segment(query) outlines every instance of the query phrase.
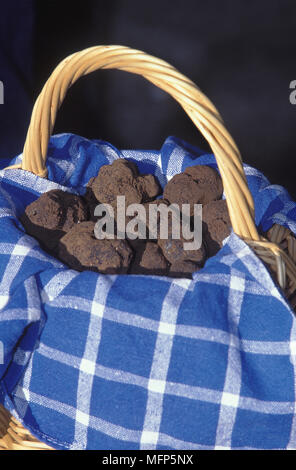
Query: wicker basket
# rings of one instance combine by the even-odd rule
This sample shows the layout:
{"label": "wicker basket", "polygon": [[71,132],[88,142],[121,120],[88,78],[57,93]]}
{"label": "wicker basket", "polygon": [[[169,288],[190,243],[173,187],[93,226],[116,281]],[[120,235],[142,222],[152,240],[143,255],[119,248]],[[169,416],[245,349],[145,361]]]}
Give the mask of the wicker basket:
{"label": "wicker basket", "polygon": [[[287,299],[294,309],[296,302],[296,242],[292,233],[284,227],[274,225],[264,237],[258,234],[254,219],[254,206],[252,197],[248,187],[239,150],[223,124],[223,120],[215,107],[195,84],[166,62],[137,50],[121,46],[96,46],[73,54],[62,61],[56,68],[46,83],[35,104],[23,152],[22,163],[7,168],[21,168],[42,177],[47,177],[46,162],[48,143],[54,127],[57,112],[62,103],[69,88],[82,76],[102,68],[109,69],[113,68],[135,73],[141,75],[160,88],[166,91],[178,101],[193,122],[207,140],[215,156],[222,179],[232,226],[235,233],[251,246],[256,253],[274,274]],[[42,450],[51,448],[36,439],[13,417],[0,405],[0,449],[21,450],[37,449]]]}

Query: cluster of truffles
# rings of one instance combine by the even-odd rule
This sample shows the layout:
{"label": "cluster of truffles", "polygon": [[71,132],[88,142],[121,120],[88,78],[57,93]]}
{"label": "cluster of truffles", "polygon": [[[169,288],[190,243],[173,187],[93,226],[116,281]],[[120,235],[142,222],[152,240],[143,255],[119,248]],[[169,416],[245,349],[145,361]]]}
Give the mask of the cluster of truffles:
{"label": "cluster of truffles", "polygon": [[[204,264],[207,258],[215,255],[222,245],[223,240],[230,234],[231,224],[225,200],[221,199],[223,191],[222,181],[218,173],[212,167],[197,165],[187,168],[183,173],[175,175],[167,184],[163,191],[155,176],[139,174],[138,168],[134,163],[124,159],[118,159],[111,164],[102,166],[97,176],[90,179],[84,197],[59,190],[52,190],[43,194],[26,208],[21,221],[27,233],[36,238],[44,249],[55,256],[71,268],[79,271],[90,270],[107,274],[145,274],[192,278],[192,273],[199,270]],[[149,238],[148,224],[146,227],[146,238],[127,238],[113,238],[98,239],[95,235],[95,228],[98,218],[95,214],[95,208],[100,204],[107,204],[112,207],[115,227],[117,222],[118,213],[117,196],[125,196],[126,207],[133,203],[140,204],[147,209],[150,204],[175,205],[181,209],[183,204],[189,204],[189,219],[192,223],[194,204],[202,204],[202,243],[198,249],[184,249],[184,242],[188,242],[181,233],[179,238],[173,237],[172,224],[168,224],[167,238],[160,238],[159,231],[156,238]],[[126,222],[132,218],[126,215]],[[169,222],[174,217],[170,213]]]}

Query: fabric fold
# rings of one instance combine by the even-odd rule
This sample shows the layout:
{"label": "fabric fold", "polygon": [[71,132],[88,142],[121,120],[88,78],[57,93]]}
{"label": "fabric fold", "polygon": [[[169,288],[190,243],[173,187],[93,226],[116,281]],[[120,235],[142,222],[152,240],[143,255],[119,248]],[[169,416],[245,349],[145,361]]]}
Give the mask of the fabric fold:
{"label": "fabric fold", "polygon": [[[232,232],[217,255],[207,260],[204,267],[193,275],[193,280],[139,275],[103,275],[88,271],[76,272],[43,251],[36,240],[26,234],[18,219],[26,206],[44,192],[56,188],[83,195],[88,180],[97,174],[101,166],[123,157],[136,161],[141,172],[156,174],[163,187],[173,175],[191,165],[204,164],[217,168],[214,157],[174,137],[168,137],[160,150],[119,150],[107,142],[96,140],[91,141],[72,134],[62,134],[51,137],[47,163],[49,179],[43,179],[23,170],[0,170],[0,340],[4,346],[4,357],[0,369],[0,400],[9,411],[40,440],[58,449],[296,449],[296,421],[295,417],[296,337],[295,316],[264,265],[244,242]],[[257,170],[245,164],[246,177],[255,202],[256,224],[265,231],[274,223],[280,223],[296,233],[296,205],[283,188],[273,185]]]}

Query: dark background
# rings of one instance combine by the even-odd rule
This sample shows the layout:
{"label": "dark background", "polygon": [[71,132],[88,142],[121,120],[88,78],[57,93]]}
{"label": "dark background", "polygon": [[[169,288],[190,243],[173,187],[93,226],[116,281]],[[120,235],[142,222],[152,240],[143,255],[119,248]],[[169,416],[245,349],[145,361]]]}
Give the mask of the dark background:
{"label": "dark background", "polygon": [[[83,2],[55,1],[10,0],[1,3],[0,26],[0,79],[4,83],[5,103],[0,106],[0,158],[10,158],[21,153],[34,101],[54,67],[68,54],[93,45],[120,44],[140,49],[166,60],[195,82],[218,108],[228,129],[237,143],[245,162],[260,169],[272,182],[286,187],[296,200],[295,174],[296,140],[294,131],[296,124],[296,106],[289,102],[289,83],[296,78],[296,0],[217,0],[149,1],[121,0],[99,1],[84,0]],[[167,95],[140,77],[117,71],[101,71],[84,78],[72,87],[59,113],[54,133],[73,132],[89,138],[99,138],[109,141],[119,148],[159,149],[167,136],[175,135],[193,144],[207,149],[207,145],[181,108]]]}

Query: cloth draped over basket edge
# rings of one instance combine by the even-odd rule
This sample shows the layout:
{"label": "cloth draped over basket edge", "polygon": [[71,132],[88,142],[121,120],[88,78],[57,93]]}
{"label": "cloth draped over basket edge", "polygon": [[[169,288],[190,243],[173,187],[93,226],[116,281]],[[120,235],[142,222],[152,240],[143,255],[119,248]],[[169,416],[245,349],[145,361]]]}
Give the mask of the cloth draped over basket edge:
{"label": "cloth draped over basket edge", "polygon": [[[208,260],[204,268],[194,275],[193,281],[149,276],[107,276],[89,272],[79,273],[69,269],[41,250],[37,241],[27,235],[18,219],[25,207],[41,193],[55,188],[84,193],[86,184],[102,165],[121,157],[135,160],[141,172],[155,174],[162,185],[175,174],[194,164],[207,164],[217,168],[213,155],[205,155],[198,149],[176,138],[168,137],[159,151],[120,151],[107,142],[96,140],[91,141],[70,133],[51,137],[48,153],[48,181],[21,170],[10,170],[0,173],[0,340],[4,346],[4,363],[0,365],[0,400],[37,438],[58,449],[129,449],[296,448],[295,376],[296,332],[293,313],[265,267],[245,243],[232,233],[216,256]],[[249,186],[255,202],[256,225],[266,231],[275,223],[286,226],[296,235],[296,205],[282,187],[273,185],[256,169],[244,164]]]}

